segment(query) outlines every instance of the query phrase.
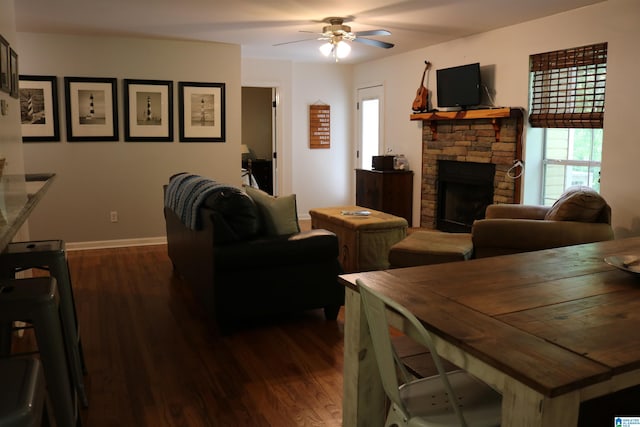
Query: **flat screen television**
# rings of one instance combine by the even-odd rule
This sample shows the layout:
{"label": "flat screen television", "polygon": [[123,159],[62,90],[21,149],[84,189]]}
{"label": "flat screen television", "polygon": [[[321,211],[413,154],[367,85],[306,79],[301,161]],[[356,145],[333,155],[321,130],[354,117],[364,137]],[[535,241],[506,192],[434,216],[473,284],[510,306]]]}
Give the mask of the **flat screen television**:
{"label": "flat screen television", "polygon": [[436,70],[437,86],[437,102],[439,107],[460,107],[463,109],[480,105],[481,101],[481,88],[480,67],[479,63],[473,63],[471,64]]}

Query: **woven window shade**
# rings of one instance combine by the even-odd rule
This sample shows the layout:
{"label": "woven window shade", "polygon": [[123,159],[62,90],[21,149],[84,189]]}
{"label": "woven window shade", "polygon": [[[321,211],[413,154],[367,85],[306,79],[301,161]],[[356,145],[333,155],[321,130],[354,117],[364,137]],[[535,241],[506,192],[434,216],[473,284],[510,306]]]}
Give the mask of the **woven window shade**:
{"label": "woven window shade", "polygon": [[586,46],[538,54],[530,56],[531,90],[531,104],[529,122],[533,127],[556,128],[603,128],[607,56],[607,43]]}

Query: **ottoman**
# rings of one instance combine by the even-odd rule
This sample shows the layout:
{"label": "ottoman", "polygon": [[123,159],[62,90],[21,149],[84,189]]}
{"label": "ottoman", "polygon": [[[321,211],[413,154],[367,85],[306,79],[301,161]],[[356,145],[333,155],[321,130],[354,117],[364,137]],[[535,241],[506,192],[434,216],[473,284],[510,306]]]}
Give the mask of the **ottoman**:
{"label": "ottoman", "polygon": [[[392,246],[406,237],[408,224],[406,219],[378,211],[357,206],[342,206],[338,207],[320,208],[309,210],[312,228],[322,228],[331,231],[337,235],[339,243],[339,258],[345,273],[385,269],[389,268],[389,251]],[[366,216],[350,215],[346,213],[365,210],[370,214]]]}
{"label": "ottoman", "polygon": [[392,268],[415,266],[467,260],[471,258],[473,251],[473,247],[470,233],[451,233],[432,230],[426,231],[416,231],[401,241],[392,246],[389,255],[389,261]]}

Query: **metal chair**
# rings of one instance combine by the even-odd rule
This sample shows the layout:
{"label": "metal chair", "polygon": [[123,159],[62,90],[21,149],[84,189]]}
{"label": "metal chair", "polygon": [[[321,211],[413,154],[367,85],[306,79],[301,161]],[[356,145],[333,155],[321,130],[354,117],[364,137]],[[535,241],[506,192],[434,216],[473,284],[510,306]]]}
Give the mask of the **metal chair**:
{"label": "metal chair", "polygon": [[[385,426],[407,426],[442,427],[447,426],[484,427],[499,426],[501,421],[501,395],[488,386],[469,374],[461,370],[445,372],[442,362],[435,349],[431,335],[416,317],[403,306],[366,286],[359,278],[357,282],[362,301],[384,390],[391,402],[386,421]],[[416,332],[419,343],[425,346],[430,352],[438,372],[435,376],[419,379],[412,379],[399,359],[392,344],[387,315],[388,307],[406,319]],[[403,376],[399,383],[398,371]]]}
{"label": "metal chair", "polygon": [[83,406],[88,408],[88,399],[83,377],[87,372],[83,354],[74,298],[70,275],[66,258],[65,246],[63,240],[45,240],[41,241],[19,242],[9,243],[6,248],[0,255],[0,273],[3,278],[14,278],[16,272],[34,268],[48,271],[51,276],[56,278],[60,299],[61,323],[65,344],[65,349],[68,360],[72,383]]}
{"label": "metal chair", "polygon": [[71,385],[60,318],[59,297],[58,288],[54,277],[39,277],[36,278],[5,280],[0,281],[0,323],[19,321],[29,321],[33,326],[47,387],[51,402],[52,411],[58,426],[72,427],[81,425],[81,420],[75,403],[76,397],[75,389]]}
{"label": "metal chair", "polygon": [[34,358],[23,358],[19,359],[6,359],[0,360],[0,397],[0,427],[41,427],[43,419],[43,413],[46,413],[45,404],[46,389],[43,371],[40,361]]}

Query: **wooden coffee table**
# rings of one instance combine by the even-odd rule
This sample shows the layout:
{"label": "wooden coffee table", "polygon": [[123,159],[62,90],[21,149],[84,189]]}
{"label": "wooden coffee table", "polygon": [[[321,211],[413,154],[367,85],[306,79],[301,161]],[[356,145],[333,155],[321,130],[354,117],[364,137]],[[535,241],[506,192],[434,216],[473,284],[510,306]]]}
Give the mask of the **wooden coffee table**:
{"label": "wooden coffee table", "polygon": [[[314,229],[322,228],[333,232],[338,236],[340,253],[339,258],[345,272],[355,272],[388,269],[389,265],[388,257],[391,246],[405,238],[407,231],[408,223],[404,218],[363,207],[353,205],[345,206],[311,209],[309,212],[311,217],[311,224]],[[355,211],[366,211],[371,213],[367,216],[347,215],[343,213]]]}

